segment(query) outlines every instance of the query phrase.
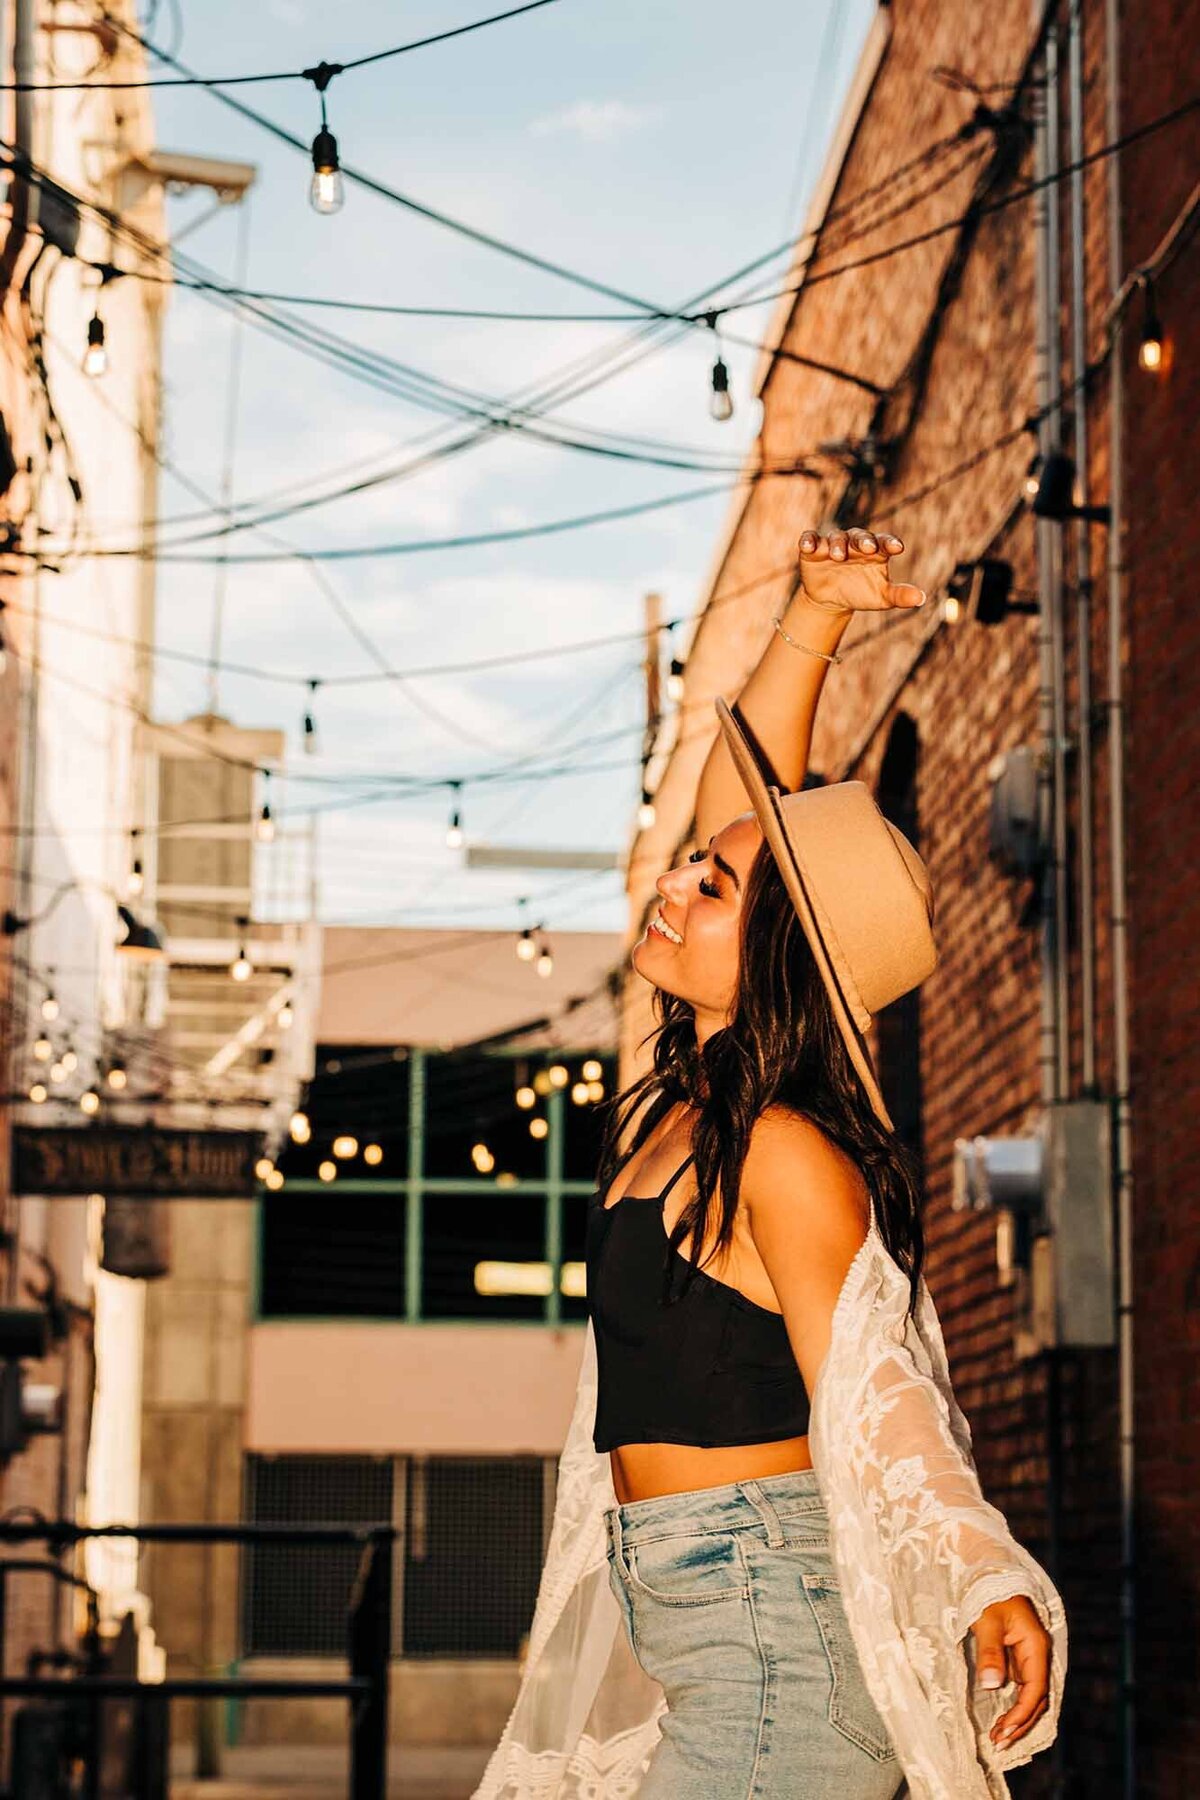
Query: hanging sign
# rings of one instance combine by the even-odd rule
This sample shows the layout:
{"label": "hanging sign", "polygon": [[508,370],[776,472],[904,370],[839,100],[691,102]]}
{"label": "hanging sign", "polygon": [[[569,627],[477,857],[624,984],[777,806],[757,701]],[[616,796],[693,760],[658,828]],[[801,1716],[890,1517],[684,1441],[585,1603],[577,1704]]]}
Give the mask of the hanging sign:
{"label": "hanging sign", "polygon": [[250,1132],[161,1129],[155,1126],[56,1128],[17,1126],[13,1133],[13,1193],[53,1196],[99,1194],[180,1197],[244,1198],[256,1195],[259,1185],[254,1166],[263,1153],[262,1135]]}

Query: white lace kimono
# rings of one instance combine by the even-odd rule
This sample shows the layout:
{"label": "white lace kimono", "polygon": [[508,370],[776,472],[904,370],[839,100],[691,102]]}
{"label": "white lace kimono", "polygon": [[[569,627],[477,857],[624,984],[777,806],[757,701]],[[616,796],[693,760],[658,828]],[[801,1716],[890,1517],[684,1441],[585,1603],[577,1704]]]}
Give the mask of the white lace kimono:
{"label": "white lace kimono", "polygon": [[[1062,1600],[1043,1568],[1011,1535],[1002,1514],[983,1497],[972,1455],[970,1430],[952,1392],[940,1323],[923,1278],[914,1320],[905,1319],[909,1279],[888,1253],[874,1219],[844,1281],[833,1315],[831,1342],[810,1400],[809,1447],[830,1526],[831,1551],[849,1624],[870,1693],[891,1736],[912,1800],[1001,1800],[1010,1793],[1003,1773],[1051,1744],[1057,1733],[1067,1662],[1067,1630]],[[506,1727],[472,1800],[630,1800],[637,1792],[666,1706],[661,1688],[635,1662],[609,1581],[603,1511],[616,1504],[608,1457],[591,1446],[596,1402],[596,1344],[588,1323],[575,1408],[559,1466],[556,1508],[519,1691]],[[1047,1712],[1007,1750],[993,1747],[988,1728],[1018,1697],[1014,1682],[992,1691],[975,1689],[973,1624],[987,1605],[1019,1593],[1030,1597],[1052,1641]]]}

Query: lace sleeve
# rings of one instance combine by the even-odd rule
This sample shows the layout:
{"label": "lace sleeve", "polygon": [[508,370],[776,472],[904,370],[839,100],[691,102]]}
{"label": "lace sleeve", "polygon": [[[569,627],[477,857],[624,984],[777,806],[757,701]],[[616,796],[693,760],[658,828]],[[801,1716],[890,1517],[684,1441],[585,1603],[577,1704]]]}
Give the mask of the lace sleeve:
{"label": "lace sleeve", "polygon": [[[831,1543],[848,1620],[868,1685],[899,1751],[914,1800],[1001,1800],[1009,1793],[1002,1771],[1027,1762],[1056,1737],[1067,1663],[1067,1634],[1063,1603],[1045,1571],[1013,1537],[1002,1514],[983,1496],[972,1454],[970,1430],[952,1392],[937,1311],[922,1279],[914,1320],[905,1317],[909,1283],[873,1232],[862,1248],[835,1310],[833,1338],[813,1396],[810,1447],[830,1515]],[[1018,1594],[1028,1595],[1052,1641],[1047,1712],[1019,1739],[1003,1751],[993,1746],[987,1732],[1019,1693],[1013,1681],[996,1690],[976,1690],[972,1626],[987,1605]]]}

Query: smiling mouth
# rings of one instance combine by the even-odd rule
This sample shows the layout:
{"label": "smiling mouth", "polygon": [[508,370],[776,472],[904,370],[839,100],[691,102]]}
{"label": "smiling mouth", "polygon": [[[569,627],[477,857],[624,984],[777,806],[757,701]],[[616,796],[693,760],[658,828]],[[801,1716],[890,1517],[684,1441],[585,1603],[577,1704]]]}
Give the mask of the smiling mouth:
{"label": "smiling mouth", "polygon": [[648,931],[660,936],[666,941],[676,945],[681,944],[683,940],[677,934],[671,935],[670,928],[664,926],[663,922],[656,916],[649,922]]}

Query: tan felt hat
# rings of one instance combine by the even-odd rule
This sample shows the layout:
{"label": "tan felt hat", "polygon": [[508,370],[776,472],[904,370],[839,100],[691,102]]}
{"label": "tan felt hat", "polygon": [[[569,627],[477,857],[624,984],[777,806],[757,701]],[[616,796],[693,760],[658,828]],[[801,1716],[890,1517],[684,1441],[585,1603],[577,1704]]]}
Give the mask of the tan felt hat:
{"label": "tan felt hat", "polygon": [[756,755],[726,701],[718,695],[714,704],[735,764],[789,892],[830,997],[833,1012],[876,1113],[887,1130],[895,1130],[876,1079],[865,1035],[874,1014],[922,982],[936,966],[938,955],[932,929],[934,902],[929,875],[920,856],[900,831],[884,817],[865,782],[849,780],[785,794],[766,781]]}

